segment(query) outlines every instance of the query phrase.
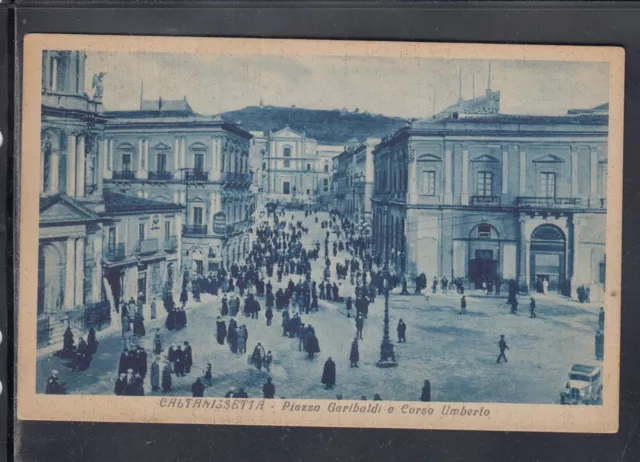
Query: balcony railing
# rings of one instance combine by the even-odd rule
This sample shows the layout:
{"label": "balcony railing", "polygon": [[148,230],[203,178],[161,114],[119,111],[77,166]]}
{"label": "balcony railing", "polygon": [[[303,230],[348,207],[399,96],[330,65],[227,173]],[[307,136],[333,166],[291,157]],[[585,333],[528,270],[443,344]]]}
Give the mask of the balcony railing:
{"label": "balcony railing", "polygon": [[496,196],[471,196],[470,200],[470,204],[473,205],[499,205],[500,203],[500,197]]}
{"label": "balcony railing", "polygon": [[183,235],[206,235],[207,233],[207,225],[201,225],[195,224],[193,225],[183,225]]}
{"label": "balcony railing", "polygon": [[248,183],[252,182],[252,177],[250,173],[227,172],[227,173],[222,174],[221,178],[223,182],[232,183]]}
{"label": "balcony railing", "polygon": [[103,255],[105,259],[113,261],[118,261],[122,260],[126,258],[126,247],[124,243],[119,243],[113,246],[108,246],[103,249]]}
{"label": "balcony railing", "polygon": [[186,169],[182,171],[182,177],[183,181],[208,181],[208,172],[198,169]]}
{"label": "balcony railing", "polygon": [[159,251],[160,247],[159,246],[159,239],[147,239],[145,240],[141,240],[138,245],[137,251],[141,254],[152,254]]}
{"label": "balcony railing", "polygon": [[605,198],[596,198],[592,199],[590,198],[588,199],[587,200],[587,206],[590,208],[598,209],[598,208],[602,209],[606,209],[607,207],[607,199]]}
{"label": "balcony railing", "polygon": [[169,238],[164,241],[164,248],[165,252],[172,253],[176,252],[178,248],[178,245],[177,236],[170,236]]}
{"label": "balcony railing", "polygon": [[149,171],[148,174],[148,180],[165,181],[170,180],[174,177],[173,176],[172,172],[164,171]]}
{"label": "balcony railing", "polygon": [[112,179],[115,180],[134,180],[135,178],[135,172],[133,171],[127,170],[124,170],[120,171],[113,171],[112,174]]}
{"label": "balcony railing", "polygon": [[530,207],[575,207],[581,205],[581,198],[543,197],[516,197],[516,205]]}

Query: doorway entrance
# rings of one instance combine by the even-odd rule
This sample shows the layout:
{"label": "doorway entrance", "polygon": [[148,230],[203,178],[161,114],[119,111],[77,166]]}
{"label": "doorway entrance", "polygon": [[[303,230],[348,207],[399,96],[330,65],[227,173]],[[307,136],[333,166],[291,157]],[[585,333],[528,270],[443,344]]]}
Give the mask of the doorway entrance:
{"label": "doorway entrance", "polygon": [[469,279],[473,281],[475,289],[481,289],[484,283],[487,285],[496,281],[497,277],[498,261],[494,259],[493,250],[475,249],[475,258],[470,260]]}
{"label": "doorway entrance", "polygon": [[561,229],[554,225],[546,224],[538,227],[534,230],[531,237],[530,260],[530,288],[538,293],[555,292],[565,293],[566,268],[565,270],[566,242],[566,238]]}

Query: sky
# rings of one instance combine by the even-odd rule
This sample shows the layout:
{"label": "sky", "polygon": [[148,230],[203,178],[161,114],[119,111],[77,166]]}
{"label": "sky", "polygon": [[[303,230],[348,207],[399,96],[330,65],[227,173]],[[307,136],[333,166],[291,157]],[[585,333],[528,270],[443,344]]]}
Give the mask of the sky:
{"label": "sky", "polygon": [[[313,109],[355,109],[392,116],[421,118],[429,116],[457,102],[462,75],[462,97],[466,99],[482,94],[487,89],[489,61],[420,58],[291,56],[261,55],[249,56],[210,54],[144,53],[87,53],[86,92],[92,96],[91,81],[93,74],[105,71],[103,100],[106,110],[139,109],[142,86],[145,99],[187,99],[193,109],[200,114],[216,114],[259,104],[261,98],[265,105],[290,106]],[[608,102],[608,64],[541,61],[509,61],[493,60],[491,64],[491,89],[501,91],[501,112],[507,114],[565,114],[568,109],[593,107]]]}

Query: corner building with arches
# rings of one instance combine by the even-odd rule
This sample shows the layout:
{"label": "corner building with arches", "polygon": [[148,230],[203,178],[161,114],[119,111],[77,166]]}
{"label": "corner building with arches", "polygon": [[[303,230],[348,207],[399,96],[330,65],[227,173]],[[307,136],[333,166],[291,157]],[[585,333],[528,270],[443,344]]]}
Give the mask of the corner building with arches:
{"label": "corner building with arches", "polygon": [[467,289],[482,288],[483,284],[516,280],[521,291],[547,291],[575,297],[578,286],[589,288],[592,301],[602,298],[605,280],[605,248],[607,169],[608,104],[589,109],[578,109],[556,116],[509,115],[500,113],[500,92],[487,90],[485,95],[469,100],[462,100],[430,119],[413,121],[384,139],[374,150],[373,245],[376,253],[389,260],[391,268],[410,277],[425,272],[429,286],[434,277],[462,278]]}

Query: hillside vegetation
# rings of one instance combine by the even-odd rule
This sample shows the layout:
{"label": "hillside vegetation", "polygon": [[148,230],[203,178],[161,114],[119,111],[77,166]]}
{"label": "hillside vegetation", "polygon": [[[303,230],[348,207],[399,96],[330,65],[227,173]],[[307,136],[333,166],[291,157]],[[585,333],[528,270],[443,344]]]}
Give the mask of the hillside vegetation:
{"label": "hillside vegetation", "polygon": [[240,121],[244,130],[269,132],[269,130],[277,131],[288,125],[293,129],[301,133],[305,132],[308,137],[315,138],[320,144],[339,145],[344,145],[352,138],[362,141],[368,137],[376,137],[380,138],[395,131],[405,124],[405,119],[364,112],[340,110],[317,110],[292,107],[258,106],[250,106],[239,110],[227,112],[221,115],[233,121]]}

